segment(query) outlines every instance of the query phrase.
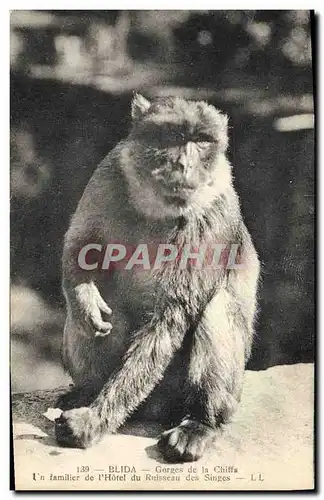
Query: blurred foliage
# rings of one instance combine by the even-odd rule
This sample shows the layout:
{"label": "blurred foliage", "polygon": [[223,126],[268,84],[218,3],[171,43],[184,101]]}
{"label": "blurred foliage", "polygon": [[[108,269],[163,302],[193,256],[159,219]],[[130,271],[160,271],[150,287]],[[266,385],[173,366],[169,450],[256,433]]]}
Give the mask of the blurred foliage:
{"label": "blurred foliage", "polygon": [[132,90],[140,90],[147,96],[174,94],[190,98],[205,99],[227,112],[231,118],[231,140],[229,154],[235,168],[235,177],[245,217],[263,263],[263,277],[260,293],[260,311],[257,336],[250,369],[262,369],[274,364],[313,360],[314,308],[314,149],[310,14],[306,11],[45,11],[11,11],[11,253],[12,389],[17,390],[53,387],[69,381],[60,364],[60,350],[64,320],[64,303],[61,291],[61,254],[64,234],[84,188],[95,167],[102,158],[127,132],[129,125],[129,108]]}
{"label": "blurred foliage", "polygon": [[311,63],[310,11],[99,11],[63,11],[13,11],[11,17],[11,65],[14,70],[37,76],[54,76],[73,80],[79,76],[94,85],[99,75],[131,75],[139,63],[166,65],[179,65],[178,83],[190,84],[199,80],[204,83],[222,82],[222,73],[229,73],[231,77],[240,74],[248,75],[261,84],[267,83],[267,78],[275,76],[292,85],[291,79],[294,72],[299,76],[299,90],[301,83],[301,74],[311,89],[310,67]]}

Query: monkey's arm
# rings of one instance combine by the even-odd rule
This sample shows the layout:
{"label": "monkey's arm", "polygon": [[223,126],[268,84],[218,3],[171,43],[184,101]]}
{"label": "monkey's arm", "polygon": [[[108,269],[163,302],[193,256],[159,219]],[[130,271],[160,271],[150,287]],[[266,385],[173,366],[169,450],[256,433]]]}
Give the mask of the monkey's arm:
{"label": "monkey's arm", "polygon": [[[108,321],[104,321],[102,313],[110,315],[112,311],[102,298],[97,286],[102,256],[102,252],[98,251],[101,246],[103,250],[105,244],[109,239],[110,222],[107,220],[109,212],[107,205],[111,203],[109,192],[112,188],[104,170],[98,169],[86,188],[77,208],[65,237],[62,262],[62,284],[68,310],[75,320],[84,327],[79,330],[87,336],[100,335],[105,335],[111,330],[112,326]],[[98,263],[97,268],[89,269],[89,265]],[[81,263],[87,263],[86,268]],[[87,247],[90,243],[93,247]]]}
{"label": "monkey's arm", "polygon": [[100,438],[103,433],[116,431],[125,421],[128,416],[143,402],[161,379],[175,351],[180,348],[181,344],[189,325],[184,309],[179,305],[167,305],[161,317],[153,319],[150,323],[136,333],[127,352],[121,369],[115,372],[105,385],[97,398],[89,408],[80,408],[67,411],[56,421],[56,436],[60,444],[67,446],[87,447]]}
{"label": "monkey's arm", "polygon": [[66,236],[66,240],[63,253],[63,278],[62,282],[68,310],[76,322],[83,326],[79,329],[87,336],[100,335],[106,335],[111,330],[112,326],[108,321],[104,321],[102,314],[110,315],[112,312],[101,296],[97,286],[97,270],[82,269],[78,256],[89,240],[89,230],[85,224],[78,228],[78,234],[74,235],[74,226],[72,222],[71,227]]}
{"label": "monkey's arm", "polygon": [[245,366],[250,354],[253,339],[256,304],[257,285],[259,274],[259,261],[251,239],[244,225],[242,223],[241,238],[243,267],[235,269],[229,269],[225,286],[215,294],[207,306],[197,326],[192,332],[192,340],[188,370],[188,385],[193,389],[187,401],[186,413],[188,417],[177,426],[163,433],[158,442],[158,448],[165,459],[179,462],[196,460],[200,458],[208,446],[213,443],[222,430],[224,424],[230,420],[235,412],[241,397]]}
{"label": "monkey's arm", "polygon": [[260,262],[250,234],[242,220],[241,225],[241,237],[243,254],[242,264],[244,266],[240,269],[232,271],[229,275],[228,284],[230,292],[233,294],[246,323],[244,340],[245,348],[245,363],[250,357],[254,332],[254,324],[257,313],[257,298],[260,275]]}

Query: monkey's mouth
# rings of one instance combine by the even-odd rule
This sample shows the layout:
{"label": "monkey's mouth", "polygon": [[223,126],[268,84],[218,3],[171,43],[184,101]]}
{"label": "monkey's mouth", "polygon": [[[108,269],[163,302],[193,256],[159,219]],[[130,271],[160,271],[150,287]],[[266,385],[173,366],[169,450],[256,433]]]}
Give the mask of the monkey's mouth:
{"label": "monkey's mouth", "polygon": [[163,186],[163,193],[165,198],[171,202],[179,204],[185,204],[191,198],[192,194],[196,191],[196,187],[189,185],[171,185],[167,186]]}

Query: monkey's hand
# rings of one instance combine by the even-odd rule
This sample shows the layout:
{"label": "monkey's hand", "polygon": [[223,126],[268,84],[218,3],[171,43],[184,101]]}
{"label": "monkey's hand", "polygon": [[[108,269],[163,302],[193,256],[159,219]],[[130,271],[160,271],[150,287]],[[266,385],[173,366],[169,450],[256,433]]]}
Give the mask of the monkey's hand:
{"label": "monkey's hand", "polygon": [[100,440],[101,436],[101,429],[99,417],[95,411],[90,408],[82,407],[80,408],[64,411],[59,418],[55,419],[55,433],[57,441],[61,446],[86,449]]}
{"label": "monkey's hand", "polygon": [[75,310],[73,312],[77,317],[85,326],[84,330],[86,334],[91,337],[94,336],[104,336],[109,334],[112,328],[112,323],[103,320],[102,314],[111,315],[112,311],[101,296],[97,287],[93,281],[89,283],[82,283],[75,287],[74,291],[72,304],[73,304]]}

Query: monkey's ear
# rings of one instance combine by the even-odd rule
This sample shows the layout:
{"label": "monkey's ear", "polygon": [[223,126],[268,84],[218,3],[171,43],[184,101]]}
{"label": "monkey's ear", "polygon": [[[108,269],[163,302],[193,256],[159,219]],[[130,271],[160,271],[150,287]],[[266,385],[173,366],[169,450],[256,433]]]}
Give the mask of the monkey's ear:
{"label": "monkey's ear", "polygon": [[219,133],[220,131],[219,138],[219,144],[220,148],[224,150],[224,153],[227,149],[228,145],[228,123],[229,119],[227,115],[224,113],[220,113],[219,116],[220,125],[219,126]]}
{"label": "monkey's ear", "polygon": [[224,113],[220,113],[221,119],[222,128],[223,126],[226,131],[228,127],[228,123],[229,119],[228,116]]}
{"label": "monkey's ear", "polygon": [[214,108],[215,109],[217,114],[216,116],[218,128],[222,133],[227,133],[228,127],[228,123],[229,119],[227,115],[223,112],[219,110]]}
{"label": "monkey's ear", "polygon": [[138,119],[146,113],[150,107],[151,103],[145,98],[140,94],[136,93],[135,92],[131,105],[131,115],[133,120]]}

